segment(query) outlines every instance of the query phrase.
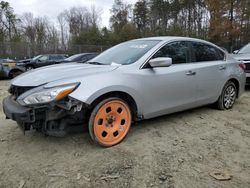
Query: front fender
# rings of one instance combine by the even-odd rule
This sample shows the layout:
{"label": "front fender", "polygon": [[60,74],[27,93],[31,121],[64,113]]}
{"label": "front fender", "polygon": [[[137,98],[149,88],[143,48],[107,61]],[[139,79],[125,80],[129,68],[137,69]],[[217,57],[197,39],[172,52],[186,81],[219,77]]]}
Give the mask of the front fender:
{"label": "front fender", "polygon": [[27,70],[23,67],[19,66],[16,66],[14,67],[9,71],[16,70],[24,72]]}
{"label": "front fender", "polygon": [[136,103],[138,112],[139,115],[143,114],[143,103],[142,98],[138,92],[132,88],[126,86],[120,85],[115,85],[103,87],[99,87],[98,90],[95,84],[95,87],[90,87],[92,88],[87,87],[85,88],[89,88],[87,90],[85,89],[84,84],[82,84],[74,92],[70,94],[70,96],[82,102],[90,105],[94,100],[103,95],[112,92],[123,92],[128,94],[133,98]]}

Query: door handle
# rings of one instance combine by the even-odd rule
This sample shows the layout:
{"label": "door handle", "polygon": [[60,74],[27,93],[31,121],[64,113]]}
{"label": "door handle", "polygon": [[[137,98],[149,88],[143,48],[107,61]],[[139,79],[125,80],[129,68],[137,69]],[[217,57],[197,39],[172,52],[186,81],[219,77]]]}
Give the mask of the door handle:
{"label": "door handle", "polygon": [[225,70],[226,68],[226,66],[219,66],[219,70]]}
{"label": "door handle", "polygon": [[189,70],[191,71],[186,72],[187,77],[188,76],[191,76],[196,75],[196,72]]}

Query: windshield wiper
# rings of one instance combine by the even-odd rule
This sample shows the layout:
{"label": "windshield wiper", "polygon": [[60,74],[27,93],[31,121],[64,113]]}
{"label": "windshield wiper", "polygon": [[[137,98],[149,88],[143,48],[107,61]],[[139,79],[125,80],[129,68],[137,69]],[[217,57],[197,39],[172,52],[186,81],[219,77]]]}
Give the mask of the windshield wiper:
{"label": "windshield wiper", "polygon": [[97,65],[105,65],[107,64],[98,63],[100,62],[87,62],[88,64]]}

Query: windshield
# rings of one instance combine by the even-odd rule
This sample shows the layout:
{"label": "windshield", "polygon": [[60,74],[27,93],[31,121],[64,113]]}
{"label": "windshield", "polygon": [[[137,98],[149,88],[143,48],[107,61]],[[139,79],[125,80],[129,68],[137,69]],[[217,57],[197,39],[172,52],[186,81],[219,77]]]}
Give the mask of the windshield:
{"label": "windshield", "polygon": [[37,55],[39,56],[35,56],[33,59],[32,57],[32,60],[36,60],[40,58],[42,55]]}
{"label": "windshield", "polygon": [[109,49],[93,59],[88,63],[102,64],[106,65],[115,64],[127,65],[135,62],[139,59],[152,48],[158,43],[161,42],[158,40],[137,40],[133,41],[129,41],[115,46]]}
{"label": "windshield", "polygon": [[73,55],[65,59],[67,61],[73,61],[77,59],[81,56],[83,55],[81,54],[75,54],[77,55]]}
{"label": "windshield", "polygon": [[250,53],[250,43],[246,45],[240,49],[238,53],[240,54],[249,53]]}

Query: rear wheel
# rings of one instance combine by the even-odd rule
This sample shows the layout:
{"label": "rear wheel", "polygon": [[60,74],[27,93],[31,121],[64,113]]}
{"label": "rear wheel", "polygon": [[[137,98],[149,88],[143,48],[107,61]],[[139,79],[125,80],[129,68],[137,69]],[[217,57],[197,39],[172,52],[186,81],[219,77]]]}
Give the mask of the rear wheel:
{"label": "rear wheel", "polygon": [[237,96],[237,89],[234,83],[230,81],[228,81],[225,85],[219,98],[217,102],[217,105],[218,109],[223,110],[231,109],[233,106],[236,100]]}
{"label": "rear wheel", "polygon": [[126,102],[119,98],[108,98],[99,103],[93,110],[90,117],[89,122],[89,132],[91,137],[94,142],[102,146],[110,147],[119,143],[125,138],[130,128],[132,120],[131,111],[129,106]]}

